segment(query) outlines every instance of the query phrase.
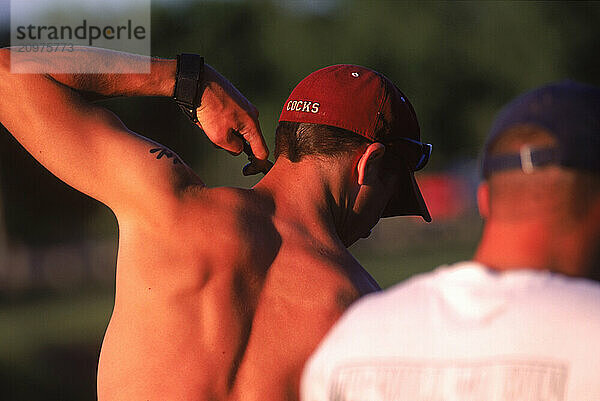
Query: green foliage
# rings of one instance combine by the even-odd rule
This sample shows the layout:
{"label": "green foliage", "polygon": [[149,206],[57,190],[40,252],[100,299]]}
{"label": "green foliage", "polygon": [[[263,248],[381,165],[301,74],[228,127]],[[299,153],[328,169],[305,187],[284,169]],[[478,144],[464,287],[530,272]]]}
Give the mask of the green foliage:
{"label": "green foliage", "polygon": [[[550,81],[568,78],[599,84],[600,63],[600,3],[575,2],[402,2],[381,0],[359,1],[201,1],[155,2],[152,9],[152,53],[157,56],[172,57],[182,51],[202,53],[207,61],[235,84],[259,109],[262,129],[272,150],[274,133],[281,106],[294,85],[309,73],[324,66],[339,63],[361,64],[382,72],[394,81],[413,102],[421,124],[423,138],[434,144],[434,151],[428,171],[442,169],[457,160],[476,157],[495,114],[502,105],[518,93]],[[98,205],[77,195],[39,168],[14,142],[3,138],[0,148],[0,166],[9,235],[29,242],[52,241],[80,236],[82,221],[92,220],[86,226],[93,234],[97,214],[101,219],[112,218],[109,214],[96,212]],[[244,178],[240,173],[245,157],[234,158],[213,148],[197,129],[189,124],[169,101],[153,99],[128,100],[106,102],[133,129],[173,148],[211,185],[253,185],[259,177]],[[114,225],[96,222],[102,227]]]}
{"label": "green foliage", "polygon": [[[206,55],[208,61],[233,81],[262,111],[261,120],[271,144],[278,113],[287,95],[296,83],[313,70],[335,63],[362,64],[382,72],[392,79],[413,101],[421,122],[423,137],[435,144],[432,167],[442,168],[453,159],[476,156],[495,113],[501,105],[520,92],[550,81],[568,78],[598,83],[599,52],[599,36],[600,5],[591,3],[491,2],[404,2],[373,0],[326,2],[325,6],[310,12],[309,2],[198,2],[170,12],[165,8],[155,13],[153,42],[157,54],[172,54],[184,50],[198,51]],[[177,26],[180,30],[161,31],[161,26],[170,27]],[[186,35],[179,40],[173,40],[177,32]]]}
{"label": "green foliage", "polygon": [[[363,1],[331,1],[322,2],[296,1],[204,1],[156,2],[152,9],[152,53],[162,57],[172,57],[181,52],[197,52],[206,56],[207,61],[234,83],[259,109],[262,128],[271,149],[274,143],[274,133],[281,106],[294,85],[309,73],[324,66],[339,63],[361,64],[382,72],[395,82],[413,102],[421,124],[423,138],[434,144],[434,151],[428,171],[442,169],[457,160],[476,157],[495,113],[509,99],[521,92],[550,81],[568,78],[599,84],[600,63],[600,3],[482,2],[403,2],[379,0]],[[99,211],[97,204],[78,195],[44,171],[13,141],[3,136],[0,145],[0,170],[8,231],[11,238],[33,243],[80,238],[82,227],[91,235],[106,235],[104,227],[115,227],[107,221],[112,215]],[[127,99],[106,102],[132,129],[173,148],[211,185],[253,185],[259,177],[243,178],[240,172],[245,160],[215,150],[196,128],[191,125],[167,99]]]}

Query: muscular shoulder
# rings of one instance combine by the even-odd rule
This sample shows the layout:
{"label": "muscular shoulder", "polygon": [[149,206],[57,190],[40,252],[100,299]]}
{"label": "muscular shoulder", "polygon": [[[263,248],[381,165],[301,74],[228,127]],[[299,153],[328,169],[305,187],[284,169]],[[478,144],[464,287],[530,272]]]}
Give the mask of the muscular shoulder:
{"label": "muscular shoulder", "polygon": [[260,208],[246,190],[231,188],[208,188],[200,185],[187,187],[181,194],[169,201],[156,205],[152,212],[141,216],[137,215],[118,216],[120,233],[122,243],[134,241],[136,248],[150,246],[154,249],[175,248],[179,254],[194,252],[202,258],[215,254],[243,257],[248,247],[252,247],[273,230],[269,230],[268,220],[263,212],[259,214]]}
{"label": "muscular shoulder", "polygon": [[360,296],[361,292],[360,286],[355,283],[351,274],[351,264],[356,262],[339,253],[331,253],[322,248],[317,244],[295,240],[284,235],[281,247],[270,274],[270,290],[288,299],[291,304],[295,304],[299,307],[314,311],[321,310],[329,310],[332,314],[337,314],[343,311]]}
{"label": "muscular shoulder", "polygon": [[212,188],[202,187],[190,187],[178,202],[176,213],[176,220],[182,230],[190,230],[195,232],[197,236],[207,236],[215,241],[220,238],[226,237],[233,241],[246,239],[249,235],[251,224],[261,217],[255,212],[260,209],[253,201],[247,190],[227,187]]}
{"label": "muscular shoulder", "polygon": [[227,187],[219,188],[209,188],[191,189],[182,200],[177,219],[180,231],[189,238],[193,238],[198,241],[206,252],[219,254],[223,256],[234,256],[241,261],[250,260],[255,260],[258,265],[268,263],[268,258],[274,258],[272,253],[279,243],[279,236],[274,227],[271,218],[273,207],[268,200],[258,199],[251,190]]}

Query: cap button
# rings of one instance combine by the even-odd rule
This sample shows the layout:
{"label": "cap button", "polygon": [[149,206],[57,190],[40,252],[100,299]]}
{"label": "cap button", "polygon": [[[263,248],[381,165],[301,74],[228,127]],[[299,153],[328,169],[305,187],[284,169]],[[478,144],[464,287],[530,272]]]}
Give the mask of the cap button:
{"label": "cap button", "polygon": [[352,72],[351,75],[356,78],[359,77],[359,73],[357,72]]}

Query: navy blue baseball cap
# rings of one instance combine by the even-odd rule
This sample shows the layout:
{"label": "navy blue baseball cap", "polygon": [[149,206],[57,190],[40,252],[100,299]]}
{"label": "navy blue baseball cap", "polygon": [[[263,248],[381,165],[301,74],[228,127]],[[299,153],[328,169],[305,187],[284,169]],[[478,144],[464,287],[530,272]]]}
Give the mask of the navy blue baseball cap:
{"label": "navy blue baseball cap", "polygon": [[[538,88],[521,95],[505,106],[498,114],[491,128],[484,148],[482,168],[483,176],[487,178],[492,172],[509,169],[522,169],[526,172],[542,166],[551,164],[600,173],[600,88],[598,87],[572,81],[563,81]],[[538,127],[553,135],[557,141],[557,146],[538,148],[523,147],[519,153],[512,154],[490,155],[489,151],[496,139],[509,129],[522,125]]]}

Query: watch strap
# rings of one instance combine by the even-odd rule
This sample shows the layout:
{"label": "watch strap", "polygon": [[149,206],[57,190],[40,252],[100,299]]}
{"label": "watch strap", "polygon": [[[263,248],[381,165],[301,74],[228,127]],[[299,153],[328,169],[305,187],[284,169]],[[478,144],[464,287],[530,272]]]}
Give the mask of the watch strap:
{"label": "watch strap", "polygon": [[183,53],[177,56],[177,67],[176,74],[175,89],[173,98],[182,110],[194,123],[198,122],[196,114],[196,109],[200,106],[203,89],[204,58],[195,54]]}

